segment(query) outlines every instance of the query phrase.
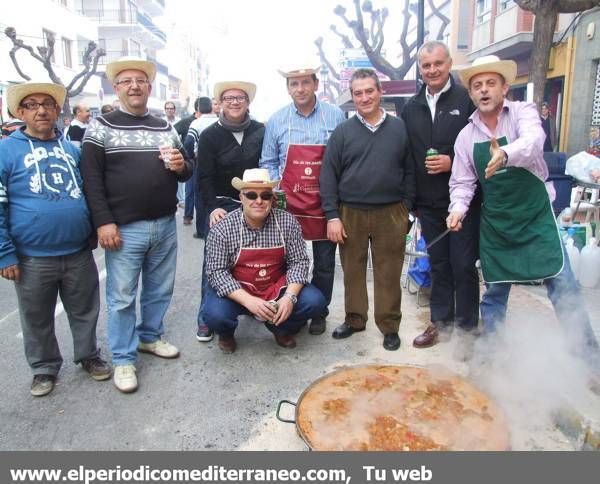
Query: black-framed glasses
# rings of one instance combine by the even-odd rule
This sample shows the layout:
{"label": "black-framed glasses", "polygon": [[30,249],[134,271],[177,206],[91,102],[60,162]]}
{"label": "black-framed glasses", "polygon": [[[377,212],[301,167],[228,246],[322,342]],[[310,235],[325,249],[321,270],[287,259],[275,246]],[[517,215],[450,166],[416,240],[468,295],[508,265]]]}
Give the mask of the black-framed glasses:
{"label": "black-framed glasses", "polygon": [[234,102],[242,103],[247,101],[248,100],[248,96],[224,96],[223,98],[222,96],[222,101],[227,103],[230,104]]}
{"label": "black-framed glasses", "polygon": [[138,85],[143,86],[147,84],[150,84],[150,81],[146,79],[136,79],[126,78],[116,82],[116,84],[127,88],[132,86],[134,83]]}
{"label": "black-framed glasses", "polygon": [[263,201],[268,201],[273,199],[273,192],[271,191],[264,191],[259,194],[259,193],[252,191],[248,191],[250,192],[243,192],[243,195],[248,199],[253,201],[258,199],[256,198],[260,197]]}
{"label": "black-framed glasses", "polygon": [[47,100],[42,103],[36,102],[29,102],[21,103],[20,106],[28,110],[38,110],[43,105],[44,109],[49,110],[56,109],[57,105],[56,101]]}

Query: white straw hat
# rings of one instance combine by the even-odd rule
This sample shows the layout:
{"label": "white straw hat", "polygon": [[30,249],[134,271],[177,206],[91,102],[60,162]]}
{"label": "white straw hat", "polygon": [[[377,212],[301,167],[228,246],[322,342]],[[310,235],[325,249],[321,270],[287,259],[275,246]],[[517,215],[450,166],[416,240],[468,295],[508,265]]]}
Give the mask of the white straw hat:
{"label": "white straw hat", "polygon": [[256,168],[258,169],[246,169],[243,174],[243,178],[234,177],[231,182],[232,186],[238,190],[240,190],[247,188],[272,188],[277,184],[279,180],[274,181],[270,180],[269,173],[267,169]]}
{"label": "white straw hat", "polygon": [[507,84],[512,84],[516,78],[517,70],[517,64],[512,60],[500,60],[496,55],[486,55],[478,58],[474,60],[471,66],[459,70],[458,73],[462,82],[465,87],[469,87],[471,78],[476,75],[483,73],[496,73],[502,76]]}
{"label": "white straw hat", "polygon": [[24,83],[9,86],[7,90],[7,102],[8,108],[13,116],[17,116],[17,111],[22,100],[28,96],[34,94],[46,94],[52,97],[61,109],[62,109],[66,98],[67,92],[65,87],[59,84],[44,82],[33,82],[29,81]]}
{"label": "white straw hat", "polygon": [[154,81],[156,74],[156,68],[155,64],[149,61],[133,57],[123,57],[113,62],[110,62],[106,67],[106,75],[108,80],[113,84],[119,73],[125,70],[137,70],[145,73],[150,82]]}

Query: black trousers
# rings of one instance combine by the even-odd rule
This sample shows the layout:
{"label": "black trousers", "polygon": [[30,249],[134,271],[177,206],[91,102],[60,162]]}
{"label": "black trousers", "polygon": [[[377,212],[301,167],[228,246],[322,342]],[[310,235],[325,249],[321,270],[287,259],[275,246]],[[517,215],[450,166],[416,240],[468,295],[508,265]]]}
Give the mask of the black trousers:
{"label": "black trousers", "polygon": [[[479,309],[479,281],[475,263],[478,258],[479,248],[479,236],[480,204],[472,203],[463,222],[462,230],[455,232],[451,232],[428,250],[430,257],[432,284],[430,302],[430,317],[432,322],[438,323],[455,321],[460,328],[467,330],[474,329],[478,325]],[[422,234],[427,243],[447,229],[446,220],[448,213],[446,209],[419,207],[418,213],[421,223]]]}

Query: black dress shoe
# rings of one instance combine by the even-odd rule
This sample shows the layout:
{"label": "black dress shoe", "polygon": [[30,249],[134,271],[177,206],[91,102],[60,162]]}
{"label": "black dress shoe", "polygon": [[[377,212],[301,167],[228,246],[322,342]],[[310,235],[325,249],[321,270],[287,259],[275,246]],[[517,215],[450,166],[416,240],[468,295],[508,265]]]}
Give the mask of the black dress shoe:
{"label": "black dress shoe", "polygon": [[401,341],[400,340],[398,333],[389,333],[384,336],[383,346],[386,350],[390,351],[394,351],[398,349],[399,349]]}
{"label": "black dress shoe", "polygon": [[335,339],[343,339],[348,337],[352,335],[353,333],[363,331],[366,329],[361,327],[360,329],[354,328],[345,323],[343,323],[334,329],[332,336]]}
{"label": "black dress shoe", "polygon": [[309,327],[309,333],[312,335],[318,335],[323,334],[326,328],[326,322],[325,318],[321,317],[316,317],[311,320]]}

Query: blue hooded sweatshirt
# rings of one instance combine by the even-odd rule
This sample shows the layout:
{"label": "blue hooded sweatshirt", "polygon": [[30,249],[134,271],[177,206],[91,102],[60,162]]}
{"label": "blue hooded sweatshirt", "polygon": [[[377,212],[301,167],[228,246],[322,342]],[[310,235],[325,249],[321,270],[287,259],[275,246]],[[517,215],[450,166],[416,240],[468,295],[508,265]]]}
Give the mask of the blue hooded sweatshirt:
{"label": "blue hooded sweatshirt", "polygon": [[84,249],[92,232],[90,214],[83,194],[81,177],[79,171],[80,150],[57,134],[52,140],[41,140],[28,136],[22,127],[0,143],[0,269],[19,263],[16,255],[37,257],[69,255]]}

